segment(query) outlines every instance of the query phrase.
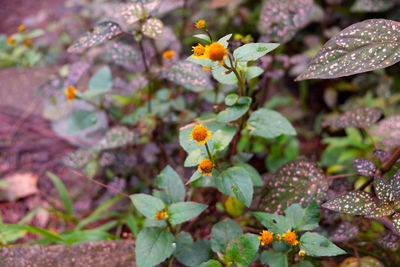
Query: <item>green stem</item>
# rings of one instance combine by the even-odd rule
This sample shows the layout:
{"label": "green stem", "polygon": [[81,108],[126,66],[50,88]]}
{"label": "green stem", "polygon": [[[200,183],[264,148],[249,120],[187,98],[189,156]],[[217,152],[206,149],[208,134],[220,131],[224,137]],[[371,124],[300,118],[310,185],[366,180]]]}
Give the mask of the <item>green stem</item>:
{"label": "green stem", "polygon": [[228,56],[231,66],[230,70],[232,70],[236,77],[238,81],[238,85],[240,89],[240,96],[243,96],[245,92],[245,87],[244,82],[241,76],[238,72],[235,66],[234,66],[232,57],[229,53]]}

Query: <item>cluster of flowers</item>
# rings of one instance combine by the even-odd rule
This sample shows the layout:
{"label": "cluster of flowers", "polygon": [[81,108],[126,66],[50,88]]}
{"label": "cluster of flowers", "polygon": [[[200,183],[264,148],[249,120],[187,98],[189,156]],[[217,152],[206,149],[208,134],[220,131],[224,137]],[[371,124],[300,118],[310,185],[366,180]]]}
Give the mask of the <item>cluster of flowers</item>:
{"label": "cluster of flowers", "polygon": [[[275,236],[275,240],[279,242],[284,238],[285,242],[293,246],[295,246],[299,244],[296,233],[289,230],[287,232],[281,235],[277,234]],[[262,246],[272,244],[272,243],[274,239],[274,233],[266,230],[264,230],[259,233],[261,235],[257,238],[259,239]],[[306,256],[306,252],[304,250],[300,250],[298,254],[300,255],[298,256],[304,257]]]}
{"label": "cluster of flowers", "polygon": [[[7,42],[8,40],[8,43],[11,47],[15,42],[15,38],[13,36],[9,36]],[[31,39],[30,39],[28,39],[23,42],[24,45],[29,47],[30,45],[31,47],[32,41]],[[18,31],[21,32],[25,31],[25,27],[24,25],[20,25],[18,28]]]}

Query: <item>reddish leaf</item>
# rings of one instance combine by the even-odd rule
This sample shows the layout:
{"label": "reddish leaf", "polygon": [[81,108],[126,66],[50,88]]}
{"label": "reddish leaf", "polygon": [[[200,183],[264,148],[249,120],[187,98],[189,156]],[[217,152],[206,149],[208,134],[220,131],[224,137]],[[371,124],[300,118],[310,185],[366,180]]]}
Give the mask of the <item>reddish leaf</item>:
{"label": "reddish leaf", "polygon": [[335,242],[346,242],[352,240],[356,238],[359,232],[359,228],[348,221],[343,221],[331,235],[331,240]]}
{"label": "reddish leaf", "polygon": [[332,126],[340,128],[361,128],[368,127],[378,121],[381,116],[381,112],[379,109],[365,108],[359,108],[357,109],[348,111],[339,116],[337,119],[326,121],[324,125]]}
{"label": "reddish leaf", "polygon": [[375,164],[371,161],[366,159],[361,158],[357,158],[353,160],[353,165],[356,170],[358,174],[369,177],[374,175],[376,170],[376,168]]}

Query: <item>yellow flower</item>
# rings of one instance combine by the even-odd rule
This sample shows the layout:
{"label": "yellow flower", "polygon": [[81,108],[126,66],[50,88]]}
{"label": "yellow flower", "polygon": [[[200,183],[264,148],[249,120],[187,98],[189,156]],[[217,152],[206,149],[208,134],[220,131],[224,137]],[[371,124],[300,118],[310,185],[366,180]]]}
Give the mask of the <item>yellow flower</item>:
{"label": "yellow flower", "polygon": [[70,101],[76,97],[75,87],[71,86],[69,86],[66,90],[66,96],[68,101]]}
{"label": "yellow flower", "polygon": [[31,47],[32,41],[29,39],[24,41],[24,45],[29,47],[30,45]]}
{"label": "yellow flower", "polygon": [[8,43],[10,46],[14,44],[15,40],[11,35],[9,38],[8,36]]}
{"label": "yellow flower", "polygon": [[25,30],[25,26],[21,24],[20,26],[19,24],[18,31],[21,32]]}
{"label": "yellow flower", "polygon": [[206,71],[209,71],[210,69],[210,67],[203,66],[202,69]]}
{"label": "yellow flower", "polygon": [[168,50],[163,53],[163,58],[166,59],[170,60],[171,59],[174,57],[174,53],[176,53],[172,50]]}
{"label": "yellow flower", "polygon": [[157,212],[155,216],[156,220],[164,220],[166,216],[167,217],[168,217],[168,213],[165,211],[161,211]]}
{"label": "yellow flower", "polygon": [[201,44],[196,45],[198,46],[194,46],[192,47],[193,55],[196,58],[205,58],[206,47],[208,46],[205,47]]}
{"label": "yellow flower", "polygon": [[275,233],[271,232],[266,231],[268,230],[262,230],[264,231],[260,232],[260,236],[257,238],[262,241],[260,241],[262,246],[271,244],[273,241],[273,234]]}
{"label": "yellow flower", "polygon": [[213,42],[209,47],[205,53],[207,58],[211,59],[213,61],[221,61],[227,53],[228,51],[223,45],[217,42]]}
{"label": "yellow flower", "polygon": [[289,229],[286,233],[282,234],[282,236],[288,244],[290,244],[294,246],[298,244],[296,233],[292,232]]}
{"label": "yellow flower", "polygon": [[202,145],[206,143],[208,141],[205,139],[210,139],[211,137],[211,131],[208,131],[208,129],[200,124],[201,125],[196,125],[194,128],[191,132],[191,136],[189,140],[195,140],[197,145]]}
{"label": "yellow flower", "polygon": [[208,174],[210,176],[212,176],[212,169],[214,166],[213,162],[209,159],[203,159],[200,163],[198,167],[199,172],[202,173],[203,176],[206,176]]}
{"label": "yellow flower", "polygon": [[197,29],[202,29],[206,28],[206,21],[204,20],[198,20],[195,25]]}

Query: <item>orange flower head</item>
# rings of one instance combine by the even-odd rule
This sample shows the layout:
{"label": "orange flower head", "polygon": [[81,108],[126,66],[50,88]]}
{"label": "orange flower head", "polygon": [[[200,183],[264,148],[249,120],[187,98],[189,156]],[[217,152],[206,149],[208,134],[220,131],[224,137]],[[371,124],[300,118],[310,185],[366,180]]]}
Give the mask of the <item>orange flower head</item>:
{"label": "orange flower head", "polygon": [[163,53],[163,58],[169,60],[173,58],[175,53],[173,50],[168,50]]}
{"label": "orange flower head", "polygon": [[258,238],[260,241],[262,246],[271,244],[273,241],[273,234],[275,233],[271,232],[270,232],[266,230],[262,230],[264,231],[260,232],[260,236]]}
{"label": "orange flower head", "polygon": [[305,257],[306,256],[306,252],[304,250],[300,250],[298,254],[300,257]]}
{"label": "orange flower head", "polygon": [[18,31],[21,32],[25,30],[25,27],[22,23],[20,26],[19,24]]}
{"label": "orange flower head", "polygon": [[167,216],[168,218],[168,213],[165,211],[160,211],[158,212],[157,212],[155,216],[156,220],[164,220]]}
{"label": "orange flower head", "polygon": [[199,172],[202,173],[203,176],[206,176],[208,174],[210,176],[212,176],[212,169],[214,166],[213,162],[209,159],[203,159],[200,163],[198,167]]}
{"label": "orange flower head", "polygon": [[297,245],[299,242],[298,243],[296,233],[292,232],[289,230],[284,234],[282,234],[282,236],[288,244],[291,244],[293,246]]}
{"label": "orange flower head", "polygon": [[194,57],[199,58],[204,58],[204,56],[206,51],[206,47],[205,47],[201,44],[196,45],[198,46],[194,46],[192,47],[193,55]]}
{"label": "orange flower head", "polygon": [[207,57],[213,61],[219,61],[223,60],[224,56],[226,56],[226,55],[228,51],[223,45],[217,42],[213,42],[209,47],[207,53]]}
{"label": "orange flower head", "polygon": [[202,69],[206,71],[210,71],[210,67],[203,66]]}
{"label": "orange flower head", "polygon": [[71,86],[69,86],[66,90],[66,96],[68,101],[70,101],[76,97],[75,87]]}
{"label": "orange flower head", "polygon": [[30,45],[31,47],[32,41],[33,40],[28,39],[24,41],[24,45],[29,47]]}
{"label": "orange flower head", "polygon": [[210,139],[211,137],[211,131],[207,131],[209,130],[204,126],[200,124],[201,125],[196,125],[192,131],[191,132],[191,136],[189,140],[195,140],[197,145],[202,145],[206,143],[208,141],[205,139]]}
{"label": "orange flower head", "polygon": [[206,22],[205,20],[198,20],[195,25],[197,29],[205,29],[207,27]]}
{"label": "orange flower head", "polygon": [[8,36],[8,43],[10,46],[14,44],[15,40],[11,35],[9,38]]}

